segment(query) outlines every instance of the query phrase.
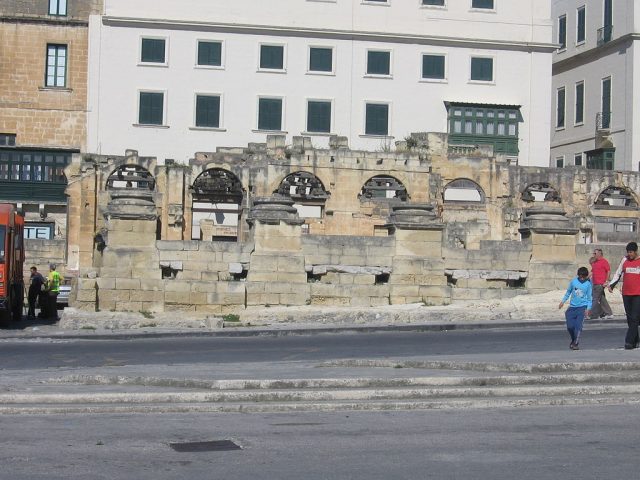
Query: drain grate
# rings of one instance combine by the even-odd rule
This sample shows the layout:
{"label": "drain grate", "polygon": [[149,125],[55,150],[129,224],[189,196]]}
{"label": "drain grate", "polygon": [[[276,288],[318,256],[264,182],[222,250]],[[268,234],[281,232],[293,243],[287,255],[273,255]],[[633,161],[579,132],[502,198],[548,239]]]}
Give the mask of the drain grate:
{"label": "drain grate", "polygon": [[174,450],[178,452],[198,452],[221,451],[239,450],[243,448],[230,440],[216,440],[212,441],[193,442],[177,443],[170,443],[169,446]]}

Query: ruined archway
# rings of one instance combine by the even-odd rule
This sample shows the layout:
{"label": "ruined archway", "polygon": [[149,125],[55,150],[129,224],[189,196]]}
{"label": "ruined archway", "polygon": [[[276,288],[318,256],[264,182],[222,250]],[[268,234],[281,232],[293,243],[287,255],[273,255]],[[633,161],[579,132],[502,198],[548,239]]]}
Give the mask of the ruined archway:
{"label": "ruined archway", "polygon": [[405,202],[410,198],[405,186],[398,180],[391,176],[379,175],[371,178],[364,184],[358,197],[359,197],[361,201],[387,201],[396,200]]}
{"label": "ruined archway", "polygon": [[443,201],[446,203],[450,202],[481,203],[485,203],[485,194],[482,188],[478,184],[471,180],[467,179],[455,179],[447,184],[444,188],[443,193]]}
{"label": "ruined archway", "polygon": [[599,242],[611,242],[622,243],[630,241],[636,241],[640,225],[637,216],[637,212],[639,208],[637,198],[634,192],[628,188],[623,186],[608,186],[598,195],[594,203],[593,208],[596,239]]}
{"label": "ruined archway", "polygon": [[636,198],[633,192],[626,187],[609,186],[600,193],[594,203],[594,206],[599,207],[628,208],[638,209],[638,204]]}
{"label": "ruined archway", "polygon": [[126,164],[115,169],[109,176],[106,182],[106,190],[148,190],[153,191],[155,188],[155,180],[151,173],[146,169],[138,165]]}
{"label": "ruined archway", "polygon": [[558,191],[548,183],[544,182],[537,183],[533,183],[526,187],[522,194],[522,201],[527,203],[548,202],[561,203],[561,198]]}
{"label": "ruined archway", "polygon": [[240,222],[241,210],[244,193],[240,180],[231,172],[217,167],[203,171],[196,179],[190,188],[192,199],[192,227],[191,238],[195,239],[213,241],[236,241],[238,237],[238,229]]}
{"label": "ruined archway", "polygon": [[295,201],[294,206],[298,211],[300,218],[322,218],[324,211],[324,206],[330,194],[325,188],[323,184],[314,174],[308,172],[301,171],[288,174],[282,181],[279,186],[273,193],[288,197]]}

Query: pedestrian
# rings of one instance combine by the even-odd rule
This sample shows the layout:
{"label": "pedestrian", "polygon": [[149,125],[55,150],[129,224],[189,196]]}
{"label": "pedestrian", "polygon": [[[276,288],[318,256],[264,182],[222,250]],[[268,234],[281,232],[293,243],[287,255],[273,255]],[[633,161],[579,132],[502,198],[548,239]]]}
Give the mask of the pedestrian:
{"label": "pedestrian", "polygon": [[36,302],[42,291],[42,288],[45,283],[45,280],[41,273],[38,271],[36,266],[32,266],[30,269],[31,272],[30,277],[30,282],[28,292],[28,312],[27,316],[32,319],[35,318],[35,310]]}
{"label": "pedestrian", "polygon": [[56,271],[56,264],[50,264],[49,268],[50,270],[47,281],[48,299],[47,318],[53,318],[54,320],[58,320],[57,311],[57,299],[59,292],[59,288],[61,283],[63,279],[62,275]]}
{"label": "pedestrian", "polygon": [[589,316],[592,305],[592,283],[588,278],[590,273],[586,267],[580,267],[577,271],[577,277],[572,279],[562,300],[559,305],[559,310],[570,297],[570,305],[565,314],[567,329],[571,337],[570,350],[579,350],[579,343],[585,317]]}
{"label": "pedestrian", "polygon": [[612,317],[612,310],[605,296],[605,287],[607,287],[611,274],[611,270],[609,262],[604,258],[602,249],[596,248],[593,253],[593,255],[590,259],[591,269],[591,278],[593,290],[593,305],[591,314],[591,318],[608,318]]}
{"label": "pedestrian", "polygon": [[611,293],[621,278],[623,282],[622,289],[623,302],[627,319],[628,329],[625,338],[625,343],[624,348],[629,350],[637,348],[640,343],[639,327],[640,323],[640,259],[638,256],[638,246],[636,242],[629,242],[626,247],[627,254],[620,271],[615,274],[609,286],[609,290]]}

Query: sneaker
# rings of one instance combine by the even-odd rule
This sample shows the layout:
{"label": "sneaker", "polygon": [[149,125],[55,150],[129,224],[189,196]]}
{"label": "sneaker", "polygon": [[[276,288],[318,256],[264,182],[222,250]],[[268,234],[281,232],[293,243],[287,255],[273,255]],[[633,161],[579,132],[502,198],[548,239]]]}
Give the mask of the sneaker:
{"label": "sneaker", "polygon": [[625,350],[631,350],[636,348],[636,345],[632,344],[625,344],[624,347]]}
{"label": "sneaker", "polygon": [[573,350],[579,350],[579,345],[574,343],[573,343],[570,345],[570,349]]}
{"label": "sneaker", "polygon": [[606,315],[602,318],[606,319],[610,319],[614,318],[614,315],[612,314],[608,315]]}

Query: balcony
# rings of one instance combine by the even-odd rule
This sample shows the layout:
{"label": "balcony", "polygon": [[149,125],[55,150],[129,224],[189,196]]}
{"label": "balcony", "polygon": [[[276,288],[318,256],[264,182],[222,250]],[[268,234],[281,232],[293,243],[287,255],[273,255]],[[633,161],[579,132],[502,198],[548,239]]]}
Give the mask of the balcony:
{"label": "balcony", "polygon": [[612,112],[608,111],[609,112],[598,112],[596,115],[596,132],[607,132],[610,130],[611,118]]}
{"label": "balcony", "polygon": [[597,30],[597,45],[600,46],[611,41],[612,37],[613,25],[607,25]]}

